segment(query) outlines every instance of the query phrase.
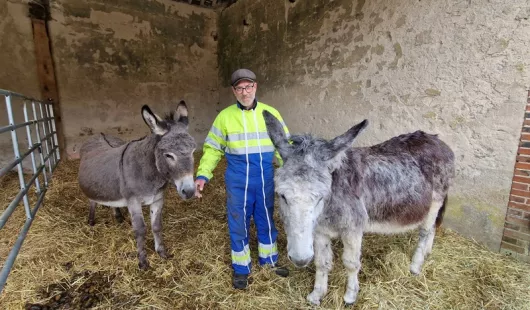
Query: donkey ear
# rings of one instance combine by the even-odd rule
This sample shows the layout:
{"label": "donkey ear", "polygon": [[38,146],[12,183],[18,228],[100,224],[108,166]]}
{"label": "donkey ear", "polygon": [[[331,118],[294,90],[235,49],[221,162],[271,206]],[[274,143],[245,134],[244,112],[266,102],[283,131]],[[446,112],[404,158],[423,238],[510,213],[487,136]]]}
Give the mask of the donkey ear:
{"label": "donkey ear", "polygon": [[269,136],[275,147],[278,151],[283,160],[284,160],[289,156],[291,147],[286,136],[283,126],[279,120],[273,115],[264,109],[263,114]]}
{"label": "donkey ear", "polygon": [[149,127],[152,133],[159,135],[164,135],[167,131],[168,130],[164,127],[160,117],[153,113],[150,108],[146,105],[145,104],[142,108],[142,116],[144,120]]}
{"label": "donkey ear", "polygon": [[184,100],[181,100],[177,107],[175,112],[174,115],[174,120],[178,122],[185,123],[183,124],[188,125],[188,110],[186,104]]}
{"label": "donkey ear", "polygon": [[319,157],[324,160],[327,161],[332,159],[342,152],[351,147],[354,140],[357,136],[368,124],[368,120],[365,120],[349,129],[348,131],[341,135],[333,139],[322,146],[319,153],[320,153]]}

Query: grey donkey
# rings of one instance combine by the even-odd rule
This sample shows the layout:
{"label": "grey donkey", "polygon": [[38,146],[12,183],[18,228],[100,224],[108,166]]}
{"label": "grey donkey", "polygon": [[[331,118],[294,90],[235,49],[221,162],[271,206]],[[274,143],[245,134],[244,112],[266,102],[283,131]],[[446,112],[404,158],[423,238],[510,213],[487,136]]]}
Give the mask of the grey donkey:
{"label": "grey donkey", "polygon": [[363,233],[367,232],[387,234],[399,233],[419,228],[419,241],[409,269],[415,275],[420,273],[425,257],[431,252],[436,228],[441,224],[450,184],[454,176],[454,155],[451,149],[436,136],[419,131],[398,136],[375,146],[358,148],[351,147],[354,139],[368,124],[367,119],[354,126],[345,133],[329,141],[306,135],[292,136],[289,143],[280,123],[274,116],[265,111],[264,115],[269,135],[285,164],[276,170],[275,177],[276,192],[280,197],[280,214],[287,237],[287,248],[289,259],[298,267],[307,266],[314,258],[316,269],[314,289],[307,297],[309,303],[318,304],[327,292],[328,274],[332,267],[332,254],[331,239],[340,238],[344,247],[342,258],[348,274],[347,287],[344,297],[345,304],[353,304],[356,300],[359,289],[358,277]]}
{"label": "grey donkey", "polygon": [[[142,211],[142,205],[150,205],[150,217],[156,252],[163,258],[169,258],[162,239],[162,211],[164,199],[164,190],[169,182],[174,184],[181,198],[188,199],[194,196],[195,188],[193,175],[194,171],[194,164],[193,153],[196,147],[195,141],[188,132],[188,112],[185,102],[181,101],[175,110],[163,119],[153,113],[147,105],[142,106],[141,113],[152,133],[140,139],[126,143],[115,137],[100,135],[87,140],[82,146],[80,152],[80,164],[78,180],[81,190],[89,199],[89,224],[94,225],[94,213],[96,204],[116,208],[127,207],[131,220],[136,239],[140,269],[147,269],[149,265],[145,248],[146,227]],[[120,219],[119,210],[115,209],[116,215]]]}

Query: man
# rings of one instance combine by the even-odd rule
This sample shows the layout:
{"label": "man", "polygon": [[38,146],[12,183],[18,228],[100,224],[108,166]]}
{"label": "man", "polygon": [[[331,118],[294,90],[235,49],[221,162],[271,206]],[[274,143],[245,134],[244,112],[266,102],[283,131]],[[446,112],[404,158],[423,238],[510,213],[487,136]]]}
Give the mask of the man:
{"label": "man", "polygon": [[[226,155],[227,165],[225,177],[227,196],[227,205],[228,225],[231,243],[231,252],[233,272],[232,285],[237,289],[245,289],[248,284],[248,276],[251,271],[251,259],[248,241],[248,233],[251,216],[253,216],[257,232],[259,261],[259,265],[270,265],[279,276],[286,277],[290,273],[287,268],[277,266],[278,252],[276,243],[277,233],[273,220],[274,202],[273,163],[274,155],[282,163],[280,156],[275,150],[267,132],[266,125],[262,115],[263,110],[269,111],[283,123],[281,116],[277,110],[263,103],[257,101],[256,96],[257,87],[256,76],[253,72],[247,69],[238,69],[232,75],[231,80],[232,90],[238,102],[221,111],[216,118],[205,141],[196,179],[197,197],[200,197],[205,184],[213,177],[212,173],[222,156]],[[284,131],[289,135],[287,128],[284,123]]]}

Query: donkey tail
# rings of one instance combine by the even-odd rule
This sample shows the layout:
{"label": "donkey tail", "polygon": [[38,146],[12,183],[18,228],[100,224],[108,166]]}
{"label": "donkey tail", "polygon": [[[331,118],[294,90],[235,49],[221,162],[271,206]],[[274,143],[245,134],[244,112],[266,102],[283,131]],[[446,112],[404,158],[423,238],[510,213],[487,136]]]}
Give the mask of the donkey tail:
{"label": "donkey tail", "polygon": [[447,202],[448,198],[447,193],[442,204],[442,205],[438,212],[435,223],[435,227],[438,228],[441,226],[443,219]]}

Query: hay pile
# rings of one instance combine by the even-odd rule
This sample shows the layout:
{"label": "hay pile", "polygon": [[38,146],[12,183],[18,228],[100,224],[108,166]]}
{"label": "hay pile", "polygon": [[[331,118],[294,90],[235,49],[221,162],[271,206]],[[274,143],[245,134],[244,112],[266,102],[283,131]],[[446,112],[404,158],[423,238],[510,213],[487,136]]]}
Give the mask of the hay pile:
{"label": "hay pile", "polygon": [[[304,299],[311,290],[314,276],[312,268],[296,269],[290,265],[291,276],[285,279],[257,266],[256,239],[250,240],[254,264],[252,283],[247,291],[236,291],[231,288],[230,252],[225,212],[225,196],[223,178],[224,163],[217,168],[215,178],[206,187],[202,200],[183,201],[178,198],[173,187],[168,189],[163,218],[163,232],[167,248],[174,257],[163,261],[154,251],[151,233],[148,229],[147,248],[151,267],[147,272],[138,271],[135,242],[130,223],[117,224],[109,208],[97,207],[95,227],[87,225],[88,207],[86,198],[81,194],[76,180],[78,161],[62,162],[56,171],[44,205],[40,210],[20,253],[0,300],[0,309],[77,309],[93,307],[97,309],[298,309],[312,308]],[[448,230],[436,236],[433,253],[426,262],[422,274],[417,277],[410,275],[408,268],[417,238],[415,233],[397,236],[366,235],[363,243],[362,268],[359,275],[361,289],[355,309],[530,309],[530,266],[489,251],[477,244]],[[321,304],[322,309],[343,308],[342,296],[345,290],[345,275],[341,260],[341,245],[336,241],[334,257],[335,267],[330,275],[329,292]],[[0,231],[0,259],[5,259],[7,248],[14,238],[24,217],[24,213],[19,210],[13,216],[9,227]],[[17,179],[11,175],[2,180],[1,206],[6,206],[18,189]],[[280,261],[285,264],[285,238],[282,227],[278,224],[281,233],[279,237]],[[148,208],[145,209],[146,222],[149,227]]]}

